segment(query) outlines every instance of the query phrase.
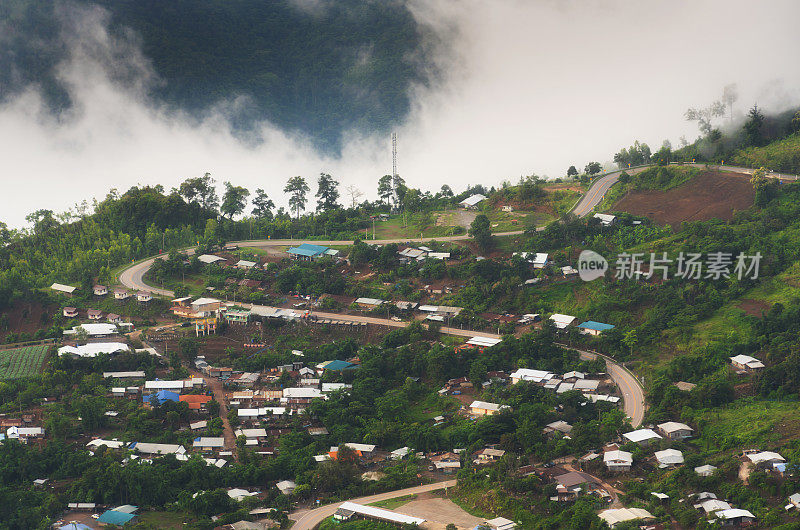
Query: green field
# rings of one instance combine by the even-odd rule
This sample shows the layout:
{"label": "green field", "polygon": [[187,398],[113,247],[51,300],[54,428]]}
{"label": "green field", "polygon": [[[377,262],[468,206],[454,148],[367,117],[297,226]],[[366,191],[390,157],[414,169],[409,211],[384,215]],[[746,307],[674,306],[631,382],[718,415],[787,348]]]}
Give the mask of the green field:
{"label": "green field", "polygon": [[4,350],[0,350],[0,380],[6,380],[17,379],[34,376],[40,373],[42,368],[43,363],[47,355],[50,345],[36,345]]}

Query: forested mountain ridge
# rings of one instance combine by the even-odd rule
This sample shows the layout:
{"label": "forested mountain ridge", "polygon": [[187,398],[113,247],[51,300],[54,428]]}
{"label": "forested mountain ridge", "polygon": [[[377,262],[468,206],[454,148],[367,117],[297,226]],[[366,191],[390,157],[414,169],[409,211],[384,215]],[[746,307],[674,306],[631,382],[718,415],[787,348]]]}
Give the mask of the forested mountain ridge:
{"label": "forested mountain ridge", "polygon": [[246,129],[265,119],[290,132],[310,137],[320,149],[336,152],[344,131],[384,132],[407,115],[410,106],[408,90],[412,84],[426,82],[430,66],[423,48],[420,27],[403,2],[361,2],[353,0],[314,3],[313,9],[291,0],[272,1],[238,0],[224,2],[179,0],[171,2],[144,1],[77,0],[71,3],[1,0],[0,7],[0,92],[7,98],[31,86],[39,87],[53,109],[60,111],[70,107],[70,97],[58,73],[58,64],[69,55],[69,35],[64,26],[65,19],[81,18],[81,9],[100,7],[108,11],[111,34],[138,44],[159,78],[149,94],[158,101],[202,117],[214,105],[244,96],[244,104],[237,104],[232,121],[237,129]]}

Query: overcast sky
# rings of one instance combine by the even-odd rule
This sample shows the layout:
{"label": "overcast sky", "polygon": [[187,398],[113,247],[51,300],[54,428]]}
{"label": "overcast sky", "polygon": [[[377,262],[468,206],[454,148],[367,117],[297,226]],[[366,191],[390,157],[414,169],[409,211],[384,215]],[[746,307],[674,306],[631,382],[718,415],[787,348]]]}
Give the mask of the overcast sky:
{"label": "overcast sky", "polygon": [[[743,114],[755,102],[769,111],[800,104],[800,33],[795,29],[800,16],[800,2],[793,0],[759,2],[678,0],[660,2],[491,0],[483,1],[410,0],[414,15],[424,24],[446,74],[443,82],[430,88],[414,87],[412,113],[399,129],[398,169],[409,185],[434,190],[446,182],[458,192],[468,184],[495,184],[532,174],[560,177],[572,163],[582,168],[589,160],[610,161],[616,151],[638,139],[657,149],[666,137],[675,145],[683,134],[691,141],[697,136],[695,125],[684,121],[683,114],[688,106],[701,106],[719,98],[725,85],[736,82],[740,96],[733,112]],[[0,219],[12,226],[24,226],[24,216],[39,207],[62,211],[84,199],[102,198],[112,186],[122,191],[135,184],[163,184],[168,190],[187,178],[209,172],[221,184],[225,179],[252,189],[262,187],[280,204],[286,204],[282,189],[289,176],[304,175],[312,182],[321,171],[333,174],[344,186],[354,184],[373,199],[378,176],[391,172],[391,147],[389,137],[371,138],[349,135],[341,159],[322,158],[301,138],[292,138],[264,123],[262,144],[243,143],[231,135],[224,117],[225,101],[216,115],[201,124],[160,108],[143,94],[152,77],[147,61],[133,48],[123,53],[138,82],[117,86],[108,80],[109,59],[130,45],[107,37],[103,12],[81,15],[81,25],[64,38],[72,56],[59,69],[77,104],[70,114],[56,118],[45,112],[35,88],[0,108],[0,145],[2,150],[4,191],[0,197]]]}

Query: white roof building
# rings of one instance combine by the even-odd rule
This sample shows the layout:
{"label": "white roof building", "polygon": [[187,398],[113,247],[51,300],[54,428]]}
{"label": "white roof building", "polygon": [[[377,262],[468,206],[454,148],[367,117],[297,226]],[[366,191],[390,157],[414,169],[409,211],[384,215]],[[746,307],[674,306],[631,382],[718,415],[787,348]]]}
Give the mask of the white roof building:
{"label": "white roof building", "polygon": [[115,378],[119,379],[130,378],[136,379],[137,378],[145,378],[145,371],[119,371],[117,372],[103,372],[103,378]]}
{"label": "white roof building", "polygon": [[564,329],[575,323],[576,317],[570,315],[560,314],[557,313],[550,316],[550,320],[554,322],[556,329]]}
{"label": "white roof building", "polygon": [[185,382],[182,380],[169,381],[163,380],[155,380],[151,381],[146,381],[144,389],[149,390],[182,390],[185,386]]}
{"label": "white roof building", "polygon": [[147,454],[184,454],[186,451],[182,445],[172,444],[149,443],[145,442],[134,442],[130,445],[130,449],[134,450],[135,452]]}
{"label": "white roof building", "polygon": [[331,382],[327,383],[323,382],[321,390],[323,393],[334,392],[339,390],[348,389],[352,388],[352,385],[343,383]]}
{"label": "white roof building", "polygon": [[102,354],[112,354],[131,350],[126,343],[113,342],[109,343],[92,343],[76,346],[63,346],[58,349],[59,355],[73,355],[81,357],[92,358]]}
{"label": "white roof building", "polygon": [[340,505],[339,510],[348,511],[369,518],[391,523],[400,524],[420,525],[426,521],[425,519],[411,516],[400,513],[371,506],[357,504],[347,501]]}
{"label": "white roof building", "polygon": [[775,452],[767,451],[761,451],[763,452],[751,453],[746,455],[751,462],[756,465],[763,463],[770,463],[785,462],[785,458],[779,454]]}
{"label": "white roof building", "polygon": [[107,440],[97,438],[99,439],[94,439],[87,443],[86,447],[93,451],[101,446],[105,446],[110,449],[118,449],[124,446],[125,444],[124,442],[117,440]]}
{"label": "white roof building", "polygon": [[653,519],[654,517],[651,513],[644,509],[638,508],[620,508],[618,509],[608,509],[600,512],[598,516],[608,524],[612,528],[623,522],[640,519]]}
{"label": "white roof building", "polygon": [[294,481],[288,480],[277,482],[276,486],[281,492],[282,494],[287,495],[291,495],[298,485]]}
{"label": "white roof building", "polygon": [[288,399],[310,399],[323,397],[322,391],[318,388],[306,387],[297,387],[293,388],[287,388],[283,390],[283,398]]}
{"label": "white roof building", "polygon": [[90,337],[97,336],[104,336],[113,335],[118,333],[118,328],[116,324],[106,323],[85,323],[87,324],[82,324],[64,332],[65,335],[69,335],[77,333],[80,328]]}
{"label": "white roof building", "polygon": [[493,530],[511,530],[516,527],[516,523],[508,519],[502,517],[498,517],[493,519],[485,521],[485,525],[489,527]]}
{"label": "white roof building", "polygon": [[718,519],[722,519],[727,520],[741,518],[755,519],[755,516],[750,512],[748,510],[732,508],[716,511],[715,515]]}
{"label": "white roof building", "polygon": [[378,306],[386,302],[380,299],[365,297],[361,297],[357,299],[356,298],[355,303],[365,305],[374,306]]}
{"label": "white roof building", "polygon": [[714,466],[706,464],[702,466],[696,467],[694,469],[695,473],[700,476],[705,477],[711,476],[717,468]]}
{"label": "white roof building", "polygon": [[257,495],[257,492],[250,492],[246,490],[239,488],[233,488],[227,491],[228,496],[235,500],[240,501],[248,497]]}
{"label": "white roof building", "polygon": [[663,438],[651,429],[637,429],[639,430],[632,431],[628,433],[623,434],[623,437],[632,442],[639,444],[644,444],[649,443],[653,441],[662,439]]}
{"label": "white roof building", "polygon": [[504,409],[511,408],[507,405],[502,405],[495,403],[481,401],[475,400],[470,405],[470,409],[486,410],[488,411],[497,412]]}
{"label": "white roof building", "polygon": [[468,207],[473,207],[483,201],[487,199],[484,195],[480,194],[475,194],[463,200],[459,203],[461,206]]}
{"label": "white roof building", "polygon": [[693,506],[697,509],[701,509],[707,514],[711,514],[718,511],[730,509],[732,507],[729,503],[714,498],[712,499],[707,499]]}
{"label": "white roof building", "polygon": [[633,458],[632,453],[626,451],[618,450],[612,450],[604,453],[604,463],[607,465],[625,465],[629,466],[633,463]]}
{"label": "white roof building", "polygon": [[502,342],[502,339],[496,338],[475,336],[466,342],[466,344],[472,345],[480,347],[489,347],[494,346]]}
{"label": "white roof building", "polygon": [[245,260],[241,260],[236,263],[236,267],[242,269],[249,269],[255,267],[256,267],[257,263],[252,261]]}
{"label": "white roof building", "polygon": [[654,455],[659,463],[659,467],[664,468],[680,465],[684,463],[684,458],[681,451],[674,449],[666,449],[664,450],[655,452]]}
{"label": "white roof building", "polygon": [[511,373],[510,376],[512,383],[516,383],[520,381],[531,381],[537,383],[551,379],[555,376],[550,372],[525,368],[521,368]]}
{"label": "white roof building", "polygon": [[220,448],[224,447],[224,437],[199,437],[193,441],[193,448],[205,448],[209,447],[214,448]]}
{"label": "white roof building", "polygon": [[514,256],[519,256],[526,261],[533,264],[534,268],[544,268],[547,264],[549,257],[548,253],[522,252],[516,252],[511,255]]}
{"label": "white roof building", "polygon": [[732,363],[737,366],[747,369],[759,369],[764,368],[765,365],[757,359],[748,355],[740,354],[730,358]]}
{"label": "white roof building", "polygon": [[199,256],[198,255],[198,260],[202,263],[206,264],[210,264],[215,263],[221,261],[226,261],[225,258],[209,254],[204,254]]}
{"label": "white roof building", "polygon": [[592,216],[600,220],[603,226],[611,226],[615,222],[616,216],[608,214],[597,213]]}
{"label": "white roof building", "polygon": [[72,294],[77,288],[75,287],[58,283],[53,283],[50,288],[55,291],[62,292],[68,294]]}
{"label": "white roof building", "polygon": [[693,431],[691,427],[683,423],[670,421],[657,425],[657,428],[666,435],[671,438],[682,437],[689,437]]}

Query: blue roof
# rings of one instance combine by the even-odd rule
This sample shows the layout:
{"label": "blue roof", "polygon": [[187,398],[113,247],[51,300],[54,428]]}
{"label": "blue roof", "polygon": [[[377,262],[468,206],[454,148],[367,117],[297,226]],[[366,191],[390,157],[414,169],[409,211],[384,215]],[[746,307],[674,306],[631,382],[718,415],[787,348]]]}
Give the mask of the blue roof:
{"label": "blue roof", "polygon": [[355,364],[340,360],[335,360],[325,365],[324,370],[330,370],[337,371],[344,370],[353,369],[357,367]]}
{"label": "blue roof", "polygon": [[587,321],[580,324],[579,323],[578,328],[582,328],[594,330],[599,331],[605,331],[616,328],[612,325],[593,321]]}
{"label": "blue roof", "polygon": [[328,247],[306,243],[304,243],[296,247],[290,248],[287,252],[291,254],[313,257],[324,253],[329,250]]}
{"label": "blue roof", "polygon": [[165,390],[161,390],[155,394],[152,394],[143,398],[144,402],[145,401],[151,402],[154,397],[161,403],[167,400],[170,400],[175,402],[179,402],[179,394],[169,391]]}
{"label": "blue roof", "polygon": [[135,514],[131,514],[117,511],[113,510],[109,510],[100,515],[98,522],[108,524],[112,524],[120,526],[124,525],[136,516]]}

